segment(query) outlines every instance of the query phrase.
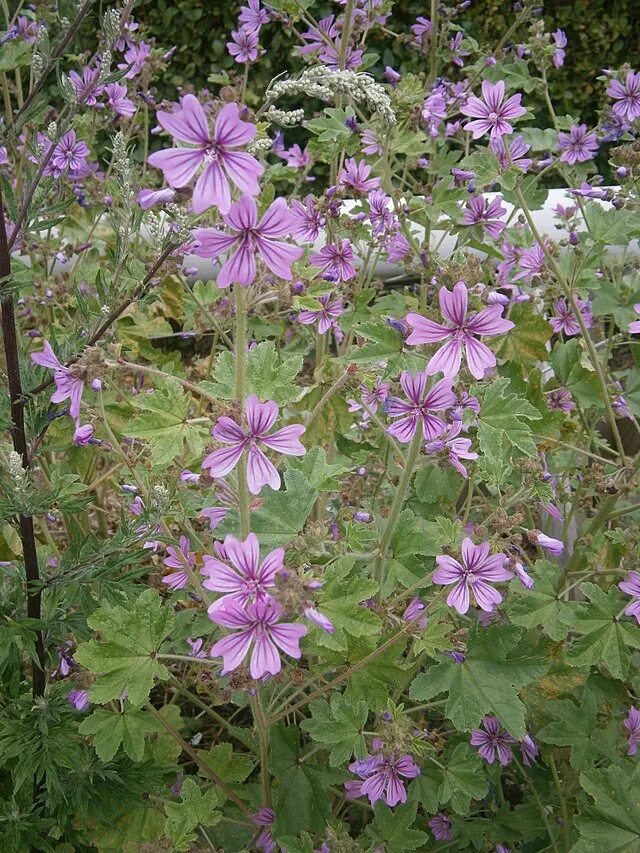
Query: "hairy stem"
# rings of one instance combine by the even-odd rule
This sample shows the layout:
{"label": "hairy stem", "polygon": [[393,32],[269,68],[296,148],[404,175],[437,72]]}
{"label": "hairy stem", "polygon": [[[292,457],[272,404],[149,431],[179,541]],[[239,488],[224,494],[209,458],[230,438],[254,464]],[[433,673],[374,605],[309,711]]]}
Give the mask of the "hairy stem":
{"label": "hairy stem", "polygon": [[[246,394],[246,360],[247,338],[247,311],[246,292],[243,286],[238,284],[234,285],[235,293],[235,388],[236,398],[240,405],[244,405]],[[247,464],[246,453],[244,452],[237,466],[238,476],[238,492],[241,539],[246,539],[250,531],[250,505],[247,485],[246,468]]]}

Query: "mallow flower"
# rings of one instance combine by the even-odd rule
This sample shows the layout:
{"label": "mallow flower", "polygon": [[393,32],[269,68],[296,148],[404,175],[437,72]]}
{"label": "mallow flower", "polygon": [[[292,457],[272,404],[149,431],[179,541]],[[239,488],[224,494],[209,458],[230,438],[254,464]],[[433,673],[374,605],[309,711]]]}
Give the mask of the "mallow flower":
{"label": "mallow flower", "polygon": [[69,414],[79,426],[80,410],[80,405],[85,383],[84,379],[72,367],[67,367],[60,362],[48,341],[43,341],[44,348],[42,352],[32,353],[31,358],[34,363],[54,371],[54,380],[56,389],[51,398],[51,403],[60,403],[67,399],[70,400]]}
{"label": "mallow flower", "polygon": [[256,255],[260,257],[270,271],[280,278],[291,281],[292,277],[291,265],[303,255],[303,249],[278,239],[290,235],[292,224],[291,215],[284,198],[278,198],[270,205],[259,220],[256,202],[250,195],[243,195],[222,217],[227,227],[226,231],[216,228],[198,228],[192,233],[198,245],[194,253],[203,258],[217,258],[224,253],[231,252],[217,274],[217,286],[222,289],[232,284],[251,285],[257,276]]}
{"label": "mallow flower", "polygon": [[272,551],[260,561],[260,546],[258,538],[253,532],[243,541],[231,535],[227,535],[221,547],[216,541],[215,545],[218,556],[204,555],[201,574],[205,576],[203,583],[204,588],[224,594],[209,606],[208,613],[211,619],[215,612],[231,602],[243,608],[248,604],[258,600],[266,600],[270,597],[269,592],[274,586],[277,572],[283,568],[284,548],[279,548]]}
{"label": "mallow flower", "polygon": [[348,769],[363,781],[350,780],[345,783],[345,793],[348,800],[355,799],[361,796],[367,796],[371,804],[375,804],[379,800],[384,800],[387,805],[392,808],[399,804],[407,802],[407,793],[404,780],[414,778],[420,775],[420,769],[415,763],[411,755],[404,755],[397,757],[393,755],[386,757],[380,753],[352,762]]}
{"label": "mallow flower", "polygon": [[253,156],[238,150],[252,141],[256,133],[256,126],[239,118],[239,106],[233,103],[225,104],[217,115],[213,131],[209,129],[207,116],[195,95],[187,94],[183,98],[179,109],[172,112],[160,110],[156,114],[160,125],[176,140],[196,147],[178,147],[155,152],[147,159],[150,164],[162,170],[169,185],[175,189],[186,186],[199,168],[203,166],[194,188],[192,203],[194,212],[200,213],[215,205],[223,214],[228,213],[231,206],[231,183],[242,192],[254,196],[259,193],[258,178],[264,173],[264,168]]}
{"label": "mallow flower", "polygon": [[388,398],[385,403],[385,409],[389,417],[398,419],[386,430],[389,434],[397,438],[400,442],[407,443],[411,441],[417,429],[421,428],[425,442],[442,434],[446,427],[445,421],[433,413],[437,411],[441,412],[451,407],[457,401],[449,379],[442,379],[427,391],[428,375],[424,372],[413,375],[406,371],[401,374],[400,384],[408,399],[408,402],[395,397]]}
{"label": "mallow flower", "polygon": [[442,314],[451,325],[439,324],[416,313],[409,313],[405,320],[413,330],[406,340],[409,346],[447,341],[431,358],[426,369],[429,376],[442,371],[445,377],[452,378],[458,374],[464,349],[469,370],[476,379],[481,379],[487,370],[496,365],[495,354],[476,337],[500,335],[514,328],[514,323],[502,317],[503,307],[497,304],[491,305],[467,317],[468,297],[467,285],[460,280],[450,292],[445,286],[439,289],[439,301]]}
{"label": "mallow flower", "polygon": [[279,622],[282,616],[282,608],[274,599],[256,601],[244,608],[233,602],[229,602],[223,607],[210,614],[210,618],[217,624],[230,629],[236,629],[237,632],[224,637],[213,645],[210,652],[211,657],[223,657],[223,668],[220,674],[225,675],[239,667],[251,650],[250,665],[250,674],[253,679],[259,679],[268,674],[275,675],[280,671],[282,664],[278,649],[297,660],[302,656],[298,641],[308,633],[305,625]]}
{"label": "mallow flower", "polygon": [[460,107],[460,113],[475,119],[466,123],[464,129],[473,133],[473,138],[477,139],[489,132],[492,139],[514,132],[510,120],[521,117],[526,113],[526,109],[521,106],[521,94],[515,94],[505,100],[506,87],[504,81],[499,81],[493,84],[486,80],[481,84],[482,98],[470,95],[465,105]]}
{"label": "mallow flower", "polygon": [[220,417],[212,431],[213,438],[229,446],[212,452],[203,461],[202,468],[209,471],[211,478],[225,477],[237,464],[246,448],[248,453],[247,466],[247,485],[252,494],[258,494],[265,484],[274,489],[279,489],[281,482],[280,475],[261,449],[261,445],[286,455],[301,456],[307,453],[299,438],[305,431],[305,426],[298,424],[284,427],[274,432],[269,433],[277,419],[279,411],[277,404],[273,401],[261,403],[256,395],[250,395],[247,399],[245,407],[247,430],[230,417],[224,416]]}
{"label": "mallow flower", "polygon": [[484,716],[482,723],[482,728],[475,729],[472,733],[470,745],[478,747],[479,755],[492,765],[496,758],[502,766],[508,765],[514,757],[510,746],[518,742],[507,731],[501,728],[499,721],[495,716]]}
{"label": "mallow flower", "polygon": [[514,576],[505,566],[507,558],[504,554],[490,555],[490,546],[488,541],[476,546],[470,538],[465,538],[461,547],[461,562],[448,555],[436,556],[437,569],[433,576],[433,583],[440,585],[454,585],[447,599],[447,604],[455,608],[462,615],[468,611],[470,603],[470,593],[472,593],[477,604],[483,611],[490,612],[502,601],[502,595],[490,585],[498,581],[509,580]]}

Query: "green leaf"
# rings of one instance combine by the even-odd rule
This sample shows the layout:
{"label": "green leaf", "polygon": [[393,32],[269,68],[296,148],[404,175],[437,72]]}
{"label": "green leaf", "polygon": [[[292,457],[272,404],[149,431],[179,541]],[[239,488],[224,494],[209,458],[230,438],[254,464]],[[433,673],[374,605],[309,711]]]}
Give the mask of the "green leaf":
{"label": "green leaf", "polygon": [[516,325],[504,338],[498,354],[502,359],[511,360],[523,365],[534,365],[538,362],[546,360],[548,356],[547,344],[552,334],[552,329],[549,323],[540,313],[536,313],[532,304],[528,303],[514,304],[509,317]]}
{"label": "green leaf", "polygon": [[269,490],[266,494],[262,507],[251,516],[251,530],[259,536],[261,545],[267,548],[281,547],[290,543],[303,528],[318,496],[318,492],[301,472],[289,467],[284,475],[286,489],[282,491]]}
{"label": "green leaf", "polygon": [[543,130],[533,127],[523,127],[518,130],[526,143],[530,145],[533,152],[541,152],[555,150],[557,143],[557,133],[553,128],[548,128]]}
{"label": "green leaf", "polygon": [[357,336],[368,342],[358,347],[353,347],[349,353],[340,360],[344,363],[363,365],[383,361],[387,362],[387,372],[392,373],[400,369],[402,361],[403,340],[402,335],[382,320],[371,320],[357,325],[354,330]]}
{"label": "green leaf", "polygon": [[583,772],[579,775],[582,787],[594,801],[593,806],[584,808],[576,819],[581,838],[571,849],[573,853],[636,853],[640,847],[640,811],[637,806],[640,801],[640,769],[637,765],[627,760],[622,767],[616,766]]}
{"label": "green leaf", "polygon": [[128,601],[123,605],[111,605],[105,602],[87,621],[88,626],[101,633],[103,639],[81,643],[74,654],[74,659],[100,677],[90,688],[89,695],[92,701],[102,703],[118,699],[125,690],[131,705],[138,706],[145,702],[156,679],[167,680],[170,672],[155,657],[163,641],[171,631],[175,618],[173,610],[162,605],[159,595],[154,589],[148,589],[134,602]]}
{"label": "green leaf", "polygon": [[570,699],[548,701],[545,706],[545,711],[554,719],[537,732],[537,737],[541,742],[561,746],[571,747],[570,762],[575,769],[586,769],[603,756],[611,757],[611,752],[606,738],[597,726],[597,702],[592,690],[584,688],[579,704]]}
{"label": "green leaf", "polygon": [[423,766],[421,775],[411,785],[427,812],[432,813],[438,810],[439,806],[449,804],[459,814],[468,814],[471,801],[483,799],[487,791],[487,783],[483,771],[482,762],[477,753],[466,744],[458,744],[450,755],[441,756],[439,762],[442,766],[432,762],[426,762]]}
{"label": "green leaf", "polygon": [[427,464],[418,469],[414,481],[416,495],[422,503],[430,504],[453,503],[457,498],[460,488],[460,475],[451,467],[442,468],[433,464]]}
{"label": "green leaf", "polygon": [[0,72],[12,71],[18,68],[27,66],[31,64],[31,50],[29,44],[25,41],[20,39],[9,41],[5,41],[0,52]]}
{"label": "green leaf", "polygon": [[199,827],[213,827],[222,819],[222,814],[217,808],[219,804],[219,799],[215,790],[211,789],[204,791],[192,777],[186,777],[182,783],[180,803],[165,803],[165,812],[167,817],[164,830],[173,845],[172,849],[179,851],[186,851],[192,848],[192,844],[198,840],[198,836],[195,830]]}
{"label": "green leaf", "polygon": [[301,722],[300,727],[309,733],[316,742],[332,746],[329,761],[331,767],[343,765],[355,754],[359,759],[367,754],[366,742],[362,733],[368,717],[367,703],[363,701],[351,702],[341,694],[333,693],[329,703],[322,699],[310,703],[311,717]]}
{"label": "green leaf", "polygon": [[543,659],[529,656],[520,644],[522,632],[515,626],[496,626],[485,629],[476,627],[470,635],[464,661],[459,663],[448,657],[415,678],[410,689],[410,697],[419,701],[427,701],[442,693],[449,693],[444,713],[459,731],[470,731],[478,725],[484,715],[494,714],[509,733],[520,740],[525,734],[525,707],[518,694],[524,686],[544,674],[548,665]]}
{"label": "green leaf", "polygon": [[[247,392],[255,394],[263,401],[272,400],[281,405],[296,399],[302,390],[294,382],[303,365],[303,355],[282,356],[277,350],[273,341],[263,341],[247,352]],[[199,384],[204,390],[224,400],[234,400],[236,396],[235,387],[235,362],[233,354],[227,350],[219,355],[215,365],[212,381],[204,381]]]}
{"label": "green leaf", "polygon": [[495,154],[487,148],[477,150],[462,159],[460,166],[461,169],[474,172],[475,176],[474,181],[475,185],[479,188],[483,187],[496,181],[500,174],[501,170],[500,162]]}
{"label": "green leaf", "polygon": [[624,602],[617,588],[613,585],[606,594],[597,585],[584,582],[579,588],[590,600],[589,604],[580,603],[570,617],[570,627],[584,635],[573,644],[566,654],[565,659],[572,666],[587,666],[604,663],[614,678],[624,679],[629,672],[630,658],[629,648],[640,649],[640,628],[633,622],[620,616]]}
{"label": "green leaf", "polygon": [[611,315],[620,328],[627,332],[629,322],[638,319],[633,306],[640,300],[640,289],[623,289],[616,285],[605,281],[600,287],[592,303],[593,312],[596,317],[604,317]]}
{"label": "green leaf", "polygon": [[297,728],[279,724],[271,729],[271,770],[274,776],[279,782],[279,786],[274,792],[276,799],[274,807],[277,816],[275,827],[276,836],[284,831],[288,834],[297,835],[305,830],[322,835],[331,813],[331,801],[329,793],[329,785],[342,783],[346,775],[336,770],[330,769],[323,763],[316,763],[313,759],[302,761],[300,756],[299,735]]}
{"label": "green leaf", "polygon": [[114,712],[104,709],[98,708],[80,724],[78,731],[83,735],[92,735],[94,747],[99,758],[104,762],[111,761],[121,746],[132,761],[139,762],[144,758],[145,735],[161,730],[159,724],[147,713],[141,710],[127,709],[122,713]]}
{"label": "green leaf", "polygon": [[556,376],[562,385],[568,389],[578,404],[584,407],[594,406],[599,407],[603,406],[602,398],[595,372],[584,367],[582,363],[583,349],[578,339],[575,338],[565,343],[557,343],[549,359]]}
{"label": "green leaf", "polygon": [[378,590],[377,582],[364,576],[354,569],[355,562],[348,558],[342,558],[329,565],[323,576],[323,587],[319,595],[318,609],[332,621],[335,631],[332,635],[319,630],[316,640],[321,646],[338,651],[346,651],[348,636],[357,637],[377,637],[381,630],[381,620],[371,611],[360,603],[375,595]]}
{"label": "green leaf", "polygon": [[325,117],[313,119],[305,122],[304,126],[312,133],[317,136],[320,142],[347,142],[352,136],[352,132],[346,123],[347,119],[354,114],[352,109],[347,110],[340,108],[330,108],[328,107],[323,110]]}
{"label": "green leaf", "polygon": [[298,471],[304,476],[311,486],[321,491],[332,491],[340,488],[340,477],[353,469],[353,464],[347,465],[327,462],[327,454],[322,446],[314,446],[302,457],[292,457],[287,460],[288,468]]}
{"label": "green leaf", "polygon": [[587,220],[589,228],[587,238],[596,242],[608,245],[627,245],[631,237],[637,234],[640,227],[640,215],[637,211],[624,208],[619,210],[613,207],[605,207],[596,203],[586,203]]}
{"label": "green leaf", "polygon": [[386,853],[405,853],[403,851],[424,849],[430,837],[424,832],[410,828],[416,818],[417,804],[409,802],[392,810],[383,802],[379,801],[375,807],[375,820],[366,829],[367,834],[383,844]]}
{"label": "green leaf", "polygon": [[575,603],[562,600],[557,596],[565,586],[566,577],[563,569],[545,560],[538,560],[530,573],[534,580],[534,587],[529,590],[515,586],[506,604],[506,610],[510,620],[513,624],[526,628],[540,628],[554,641],[560,641],[565,639],[569,630],[567,622],[571,617]]}
{"label": "green leaf", "polygon": [[[537,451],[532,436],[532,431],[527,422],[541,419],[541,413],[524,398],[508,390],[511,382],[503,377],[496,380],[486,388],[481,404],[479,419],[478,434],[481,450],[490,460],[501,461],[505,454],[515,449],[527,456],[534,456]],[[471,392],[477,394],[481,392],[481,388],[476,387]]]}
{"label": "green leaf", "polygon": [[429,535],[427,522],[407,508],[400,513],[390,545],[392,558],[388,560],[387,572],[382,592],[384,599],[397,588],[398,583],[407,588],[415,588],[422,578],[427,586],[427,579],[430,567],[426,565],[423,556],[434,556],[442,552],[440,547]]}

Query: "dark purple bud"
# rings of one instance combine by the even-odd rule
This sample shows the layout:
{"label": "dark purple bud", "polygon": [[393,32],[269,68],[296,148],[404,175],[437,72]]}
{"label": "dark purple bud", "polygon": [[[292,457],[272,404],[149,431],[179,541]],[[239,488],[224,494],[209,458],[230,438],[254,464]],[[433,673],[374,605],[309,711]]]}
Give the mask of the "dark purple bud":
{"label": "dark purple bud", "polygon": [[574,246],[578,244],[579,242],[579,236],[576,232],[572,230],[569,235],[569,240],[570,244]]}
{"label": "dark purple bud", "polygon": [[305,288],[303,282],[298,280],[292,283],[290,287],[290,290],[293,295],[300,295],[304,292]]}
{"label": "dark purple bud", "polygon": [[391,317],[387,317],[386,320],[387,324],[392,328],[397,331],[405,337],[407,336],[409,330],[405,323],[401,320]]}
{"label": "dark purple bud", "polygon": [[345,124],[351,131],[356,131],[358,127],[358,124],[355,116],[350,116],[345,120]]}
{"label": "dark purple bud", "polygon": [[629,172],[629,171],[626,167],[622,166],[621,166],[616,169],[615,173],[618,178],[622,179],[626,178]]}
{"label": "dark purple bud", "polygon": [[363,511],[357,511],[354,515],[354,520],[358,522],[365,523],[369,523],[374,519],[371,513]]}

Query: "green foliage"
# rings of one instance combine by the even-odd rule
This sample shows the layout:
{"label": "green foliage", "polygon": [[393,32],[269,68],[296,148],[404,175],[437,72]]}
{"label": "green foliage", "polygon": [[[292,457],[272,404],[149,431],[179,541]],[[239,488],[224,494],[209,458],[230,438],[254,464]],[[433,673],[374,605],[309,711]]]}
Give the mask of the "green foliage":
{"label": "green foliage", "polygon": [[366,702],[360,701],[353,703],[340,694],[334,693],[329,703],[324,700],[319,700],[310,704],[311,717],[302,722],[301,728],[309,733],[314,741],[332,746],[329,758],[331,767],[337,767],[351,759],[352,754],[361,759],[366,753],[366,743],[362,733],[368,717],[368,708]]}
{"label": "green foliage", "polygon": [[98,708],[82,722],[78,730],[80,734],[93,736],[93,745],[100,759],[104,762],[111,761],[121,747],[130,759],[135,762],[141,761],[144,757],[145,735],[158,731],[159,725],[152,716],[143,711],[127,708],[120,712],[112,712],[105,709]]}
{"label": "green foliage", "polygon": [[156,591],[148,589],[133,602],[129,601],[121,605],[103,604],[86,623],[101,634],[101,640],[91,640],[81,644],[75,654],[76,660],[99,676],[89,691],[91,699],[100,703],[119,698],[124,692],[133,706],[138,706],[145,702],[156,679],[165,680],[170,676],[167,668],[155,658],[164,639],[168,636],[175,621],[174,611],[163,605]]}
{"label": "green foliage", "polygon": [[482,452],[490,462],[499,463],[508,455],[518,452],[527,456],[535,456],[536,448],[532,435],[532,430],[528,422],[539,420],[542,416],[528,401],[511,391],[509,380],[505,378],[499,378],[487,387],[482,398],[478,430],[478,436]]}
{"label": "green foliage", "polygon": [[165,803],[165,812],[167,816],[165,824],[165,832],[176,851],[188,851],[199,837],[195,830],[199,827],[212,827],[217,825],[222,818],[222,814],[217,808],[220,804],[218,796],[215,790],[211,789],[204,791],[193,778],[188,778],[183,781],[180,794],[181,799],[180,803]]}
{"label": "green foliage", "polygon": [[631,851],[637,848],[640,831],[640,823],[637,806],[640,789],[640,774],[638,766],[626,761],[623,766],[615,766],[581,773],[580,780],[582,787],[593,800],[593,804],[583,809],[577,820],[581,838],[571,849],[576,853],[595,853],[604,849],[614,851]]}
{"label": "green foliage", "polygon": [[[295,400],[301,390],[293,383],[302,368],[303,358],[299,354],[284,356],[277,352],[273,341],[263,341],[247,353],[247,376],[248,384],[247,393],[256,394],[262,401],[273,400],[280,405]],[[235,390],[235,371],[233,353],[226,351],[218,356],[213,374],[213,381],[205,381],[200,384],[204,390],[223,400],[234,400],[236,395]]]}

